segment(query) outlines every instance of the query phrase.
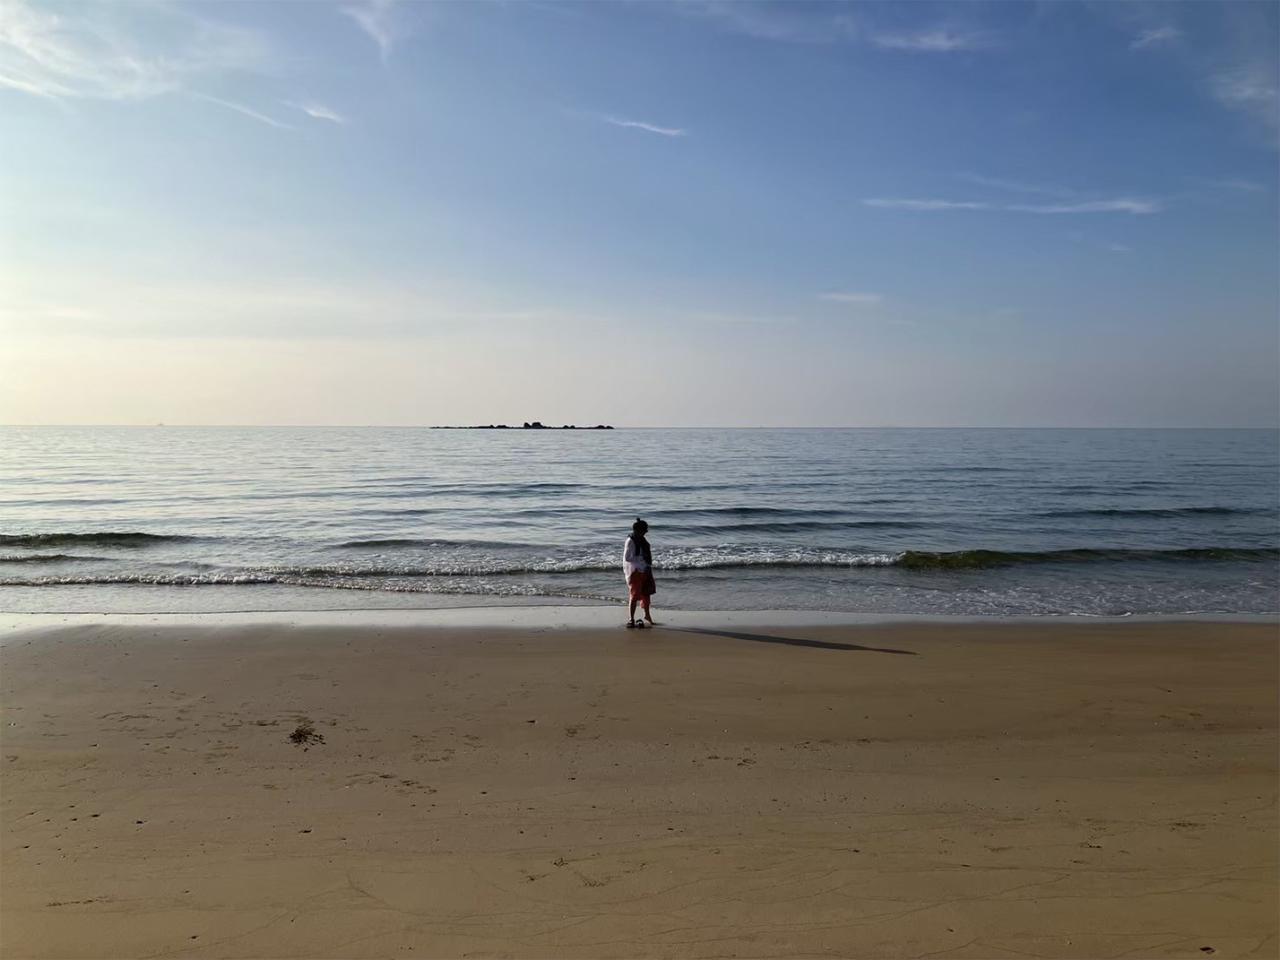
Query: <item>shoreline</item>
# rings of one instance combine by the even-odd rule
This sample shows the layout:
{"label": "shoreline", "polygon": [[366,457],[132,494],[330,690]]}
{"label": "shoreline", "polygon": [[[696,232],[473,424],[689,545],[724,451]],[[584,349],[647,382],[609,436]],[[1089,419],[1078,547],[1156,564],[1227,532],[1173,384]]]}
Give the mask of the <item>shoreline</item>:
{"label": "shoreline", "polygon": [[[28,630],[97,624],[123,626],[305,626],[459,628],[606,629],[621,625],[623,604],[586,603],[564,604],[513,602],[442,607],[340,608],[186,612],[74,612],[0,613],[0,645],[7,635]],[[749,610],[678,610],[660,611],[659,628],[734,626],[767,627],[833,627],[866,628],[897,625],[936,626],[995,626],[1161,624],[1263,624],[1280,626],[1280,613],[1207,613],[1104,615],[1087,614],[1018,616],[907,614],[865,614],[841,611],[773,609]]]}

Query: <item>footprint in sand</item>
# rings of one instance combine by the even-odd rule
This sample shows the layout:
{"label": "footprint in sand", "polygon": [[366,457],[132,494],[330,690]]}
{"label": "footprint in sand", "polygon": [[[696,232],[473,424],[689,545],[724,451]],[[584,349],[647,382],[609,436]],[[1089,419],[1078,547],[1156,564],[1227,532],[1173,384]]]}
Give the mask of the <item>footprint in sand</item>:
{"label": "footprint in sand", "polygon": [[414,761],[423,761],[432,763],[445,762],[453,759],[456,752],[453,748],[443,748],[440,752],[435,754],[427,753],[421,753],[413,755]]}

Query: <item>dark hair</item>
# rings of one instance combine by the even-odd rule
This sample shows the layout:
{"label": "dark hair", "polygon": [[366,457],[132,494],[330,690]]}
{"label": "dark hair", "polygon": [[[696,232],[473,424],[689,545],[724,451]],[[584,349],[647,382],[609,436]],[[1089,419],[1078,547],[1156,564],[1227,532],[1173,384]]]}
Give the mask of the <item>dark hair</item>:
{"label": "dark hair", "polygon": [[652,558],[650,546],[644,535],[648,528],[647,522],[637,517],[632,526],[632,538],[641,552],[646,564],[652,566]]}

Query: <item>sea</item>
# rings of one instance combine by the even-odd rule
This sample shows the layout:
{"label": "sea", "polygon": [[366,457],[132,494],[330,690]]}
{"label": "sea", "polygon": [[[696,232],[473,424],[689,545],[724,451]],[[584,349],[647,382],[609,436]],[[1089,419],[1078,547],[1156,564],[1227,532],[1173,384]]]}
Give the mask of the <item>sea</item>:
{"label": "sea", "polygon": [[622,603],[622,544],[636,516],[648,520],[658,587],[654,609],[835,611],[861,614],[1034,617],[1277,613],[1280,608],[1280,435],[1269,429],[753,429],[471,430],[365,427],[9,427],[0,427],[0,612],[207,612]]}

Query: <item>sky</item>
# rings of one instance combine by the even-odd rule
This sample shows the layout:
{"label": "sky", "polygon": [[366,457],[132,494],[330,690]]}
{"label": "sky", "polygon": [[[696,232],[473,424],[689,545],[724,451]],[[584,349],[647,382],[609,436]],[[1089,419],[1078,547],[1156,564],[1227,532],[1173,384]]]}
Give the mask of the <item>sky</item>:
{"label": "sky", "polygon": [[450,3],[40,3],[0,0],[0,423],[355,424],[611,423],[625,426],[1280,426],[1280,244],[1277,206],[1279,5],[1272,3]]}

